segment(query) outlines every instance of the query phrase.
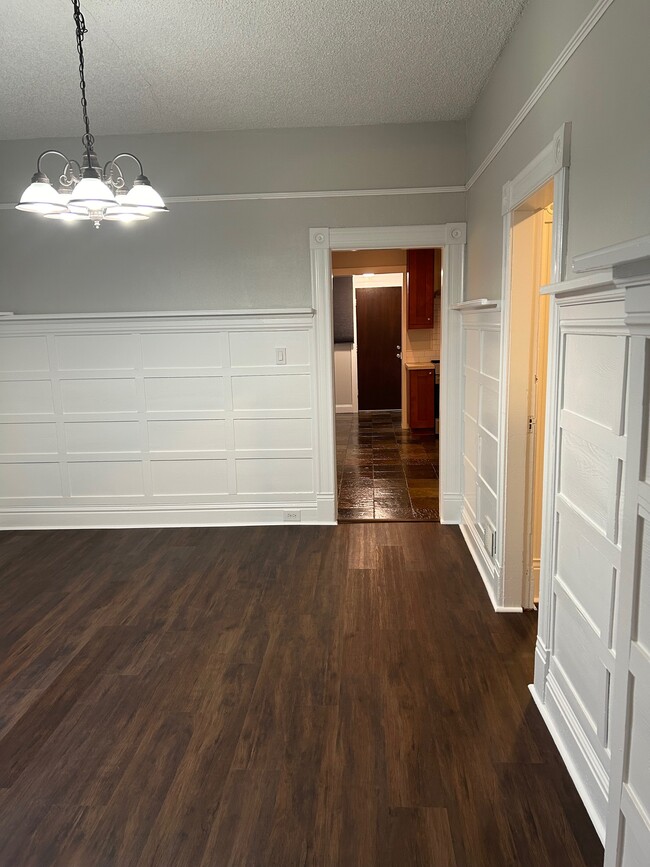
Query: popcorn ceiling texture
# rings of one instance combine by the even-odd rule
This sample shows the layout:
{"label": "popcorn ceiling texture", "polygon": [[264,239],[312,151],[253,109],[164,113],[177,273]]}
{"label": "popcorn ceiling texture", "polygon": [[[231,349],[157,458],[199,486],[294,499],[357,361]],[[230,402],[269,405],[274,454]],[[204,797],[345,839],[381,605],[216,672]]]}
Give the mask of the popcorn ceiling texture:
{"label": "popcorn ceiling texture", "polygon": [[[420,122],[466,118],[527,0],[165,0],[87,0],[82,5],[89,31],[85,43],[90,119],[96,134]],[[76,52],[70,0],[3,0],[0,34],[0,139],[81,134]]]}

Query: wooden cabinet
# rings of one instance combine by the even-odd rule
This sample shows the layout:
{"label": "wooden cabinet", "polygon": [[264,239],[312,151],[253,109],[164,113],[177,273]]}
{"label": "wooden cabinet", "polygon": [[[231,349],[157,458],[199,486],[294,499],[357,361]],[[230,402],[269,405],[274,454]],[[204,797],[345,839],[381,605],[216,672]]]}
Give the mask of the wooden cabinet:
{"label": "wooden cabinet", "polygon": [[437,249],[416,249],[407,251],[407,329],[425,329],[433,327],[434,307],[434,294],[440,291],[441,269],[441,251]]}
{"label": "wooden cabinet", "polygon": [[408,369],[409,425],[411,429],[428,428],[435,428],[435,408],[434,395],[435,377],[433,369]]}

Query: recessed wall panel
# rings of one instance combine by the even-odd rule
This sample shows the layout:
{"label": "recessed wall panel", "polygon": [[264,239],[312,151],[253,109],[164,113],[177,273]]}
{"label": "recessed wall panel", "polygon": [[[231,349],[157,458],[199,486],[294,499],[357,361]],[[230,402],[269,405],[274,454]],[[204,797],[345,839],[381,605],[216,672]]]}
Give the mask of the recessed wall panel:
{"label": "recessed wall panel", "polygon": [[196,368],[222,367],[222,347],[223,335],[217,332],[195,332],[177,333],[169,332],[167,333],[145,333],[141,335],[143,367],[147,369]]}
{"label": "recessed wall panel", "polygon": [[235,419],[234,423],[235,439],[235,446],[236,450],[289,449],[311,449],[311,419]]}
{"label": "recessed wall panel", "polygon": [[36,462],[34,463],[22,463],[0,464],[0,499],[48,498],[62,496],[61,478],[59,464],[53,463]]}
{"label": "recessed wall panel", "polygon": [[81,461],[67,464],[70,485],[71,495],[81,497],[127,497],[142,496],[144,492],[142,465],[140,461]]}
{"label": "recessed wall panel", "polygon": [[490,377],[498,380],[499,376],[500,362],[500,332],[496,331],[485,330],[482,334],[482,347],[481,372]]}
{"label": "recessed wall panel", "polygon": [[618,433],[623,387],[627,340],[623,336],[599,334],[567,334],[565,338],[564,387],[563,407],[568,410]]}
{"label": "recessed wall panel", "polygon": [[33,454],[56,454],[58,450],[56,427],[55,423],[0,423],[0,454],[8,455]]}
{"label": "recessed wall panel", "polygon": [[558,516],[557,547],[557,574],[577,600],[587,614],[598,627],[603,639],[607,640],[613,615],[613,593],[614,569],[610,561],[602,555],[590,541],[586,532],[584,522],[569,515],[565,511]]}
{"label": "recessed wall panel", "polygon": [[643,673],[639,672],[632,677],[631,684],[631,714],[630,718],[633,722],[630,733],[628,770],[626,782],[643,809],[650,815],[650,680],[650,665],[645,664]]}
{"label": "recessed wall panel", "polygon": [[91,422],[67,422],[64,426],[67,451],[72,454],[111,452],[139,452],[141,448],[139,423],[128,421],[109,422],[105,421]]}
{"label": "recessed wall panel", "polygon": [[17,372],[44,372],[49,371],[49,361],[47,345],[47,340],[45,336],[22,336],[18,337],[0,337],[0,372],[4,373]]}
{"label": "recessed wall panel", "polygon": [[220,494],[224,494],[228,492],[227,460],[152,460],[151,467],[153,491],[154,495],[181,496]]}
{"label": "recessed wall panel", "polygon": [[611,489],[611,456],[603,449],[575,434],[563,430],[560,466],[560,490],[565,497],[579,509],[605,534],[609,511],[617,508],[617,503],[613,501],[617,493]]}
{"label": "recessed wall panel", "polygon": [[21,381],[0,381],[0,416],[6,416],[26,414],[53,414],[54,409],[52,389],[50,380],[25,380]]}
{"label": "recessed wall panel", "polygon": [[303,458],[294,459],[277,458],[262,459],[236,459],[237,492],[241,494],[300,493],[312,492],[314,487],[312,460]]}
{"label": "recessed wall panel", "polygon": [[465,377],[465,412],[473,418],[473,419],[478,420],[479,414],[479,386],[477,380],[471,375]]}
{"label": "recessed wall panel", "polygon": [[223,378],[208,376],[204,377],[145,377],[145,387],[146,407],[147,411],[154,412],[220,411],[224,409],[224,397]]}
{"label": "recessed wall panel", "polygon": [[137,359],[137,349],[136,336],[132,334],[96,334],[92,335],[55,335],[56,354],[59,370],[129,370],[135,368]]}
{"label": "recessed wall panel", "polygon": [[498,393],[489,388],[482,386],[480,390],[480,413],[479,420],[481,425],[496,438],[498,431]]}
{"label": "recessed wall panel", "polygon": [[492,491],[496,492],[497,485],[498,457],[497,441],[489,435],[480,434],[480,473],[482,478],[491,489]]}
{"label": "recessed wall panel", "polygon": [[233,332],[229,335],[231,367],[240,367],[272,366],[276,365],[276,349],[282,348],[286,350],[286,366],[309,364],[309,352],[308,333],[301,331],[270,331],[268,332]]}
{"label": "recessed wall panel", "polygon": [[469,329],[465,333],[465,365],[475,371],[480,371],[480,334],[479,330]]}
{"label": "recessed wall panel", "polygon": [[128,378],[104,379],[69,379],[61,380],[60,384],[63,412],[67,414],[78,414],[91,413],[96,414],[134,412],[138,410],[137,402],[135,380]]}
{"label": "recessed wall panel", "polygon": [[595,633],[584,618],[580,616],[574,605],[560,592],[555,595],[555,626],[553,639],[555,659],[559,662],[569,683],[584,709],[590,725],[595,732],[598,728],[598,721],[604,718],[607,698],[607,671],[599,659],[599,640]]}
{"label": "recessed wall panel", "polygon": [[242,375],[232,377],[233,407],[235,411],[240,410],[277,410],[308,409],[311,403],[310,394],[310,375],[288,375],[248,376]]}
{"label": "recessed wall panel", "polygon": [[148,422],[149,449],[153,452],[174,451],[218,451],[226,449],[225,430],[225,422],[221,420],[165,420]]}

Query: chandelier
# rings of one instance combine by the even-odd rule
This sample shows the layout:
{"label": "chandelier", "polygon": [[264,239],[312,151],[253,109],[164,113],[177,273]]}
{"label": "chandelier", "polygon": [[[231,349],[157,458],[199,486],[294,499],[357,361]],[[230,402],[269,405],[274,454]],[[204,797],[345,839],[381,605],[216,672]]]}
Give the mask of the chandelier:
{"label": "chandelier", "polygon": [[[37,168],[16,209],[36,213],[50,219],[68,222],[91,220],[97,229],[103,220],[128,223],[148,219],[152,214],[169,212],[164,202],[144,174],[141,161],[131,153],[120,153],[101,167],[94,150],[94,138],[91,134],[87,108],[83,45],[84,36],[87,31],[79,0],[72,0],[78,54],[82,112],[85,131],[82,140],[84,149],[81,164],[58,150],[47,150],[40,154],[37,161]],[[42,161],[49,155],[56,155],[66,162],[58,180],[58,188],[54,187],[42,169]],[[129,190],[120,163],[126,159],[137,163],[138,173]]]}

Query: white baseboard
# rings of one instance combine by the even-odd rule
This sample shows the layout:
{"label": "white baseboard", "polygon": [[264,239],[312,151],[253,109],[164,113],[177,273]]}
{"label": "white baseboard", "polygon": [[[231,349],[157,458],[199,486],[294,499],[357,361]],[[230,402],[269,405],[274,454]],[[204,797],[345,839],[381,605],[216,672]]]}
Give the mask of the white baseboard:
{"label": "white baseboard", "polygon": [[607,794],[603,792],[596,779],[589,771],[589,767],[600,764],[591,747],[584,737],[580,737],[579,723],[570,720],[570,708],[567,713],[563,708],[563,703],[555,700],[553,685],[552,675],[547,681],[546,702],[541,699],[534,685],[529,686],[532,697],[550,733],[598,835],[604,846],[605,840],[605,820],[607,809]]}
{"label": "white baseboard", "polygon": [[341,413],[345,413],[350,414],[356,412],[355,407],[351,404],[344,404],[338,405],[337,403],[336,408],[336,412],[337,414]]}
{"label": "white baseboard", "polygon": [[463,498],[463,494],[442,494],[440,500],[440,522],[443,524],[457,525],[461,523]]}
{"label": "white baseboard", "polygon": [[[208,527],[278,525],[335,525],[336,521],[333,495],[318,496],[317,502],[232,505],[201,507],[184,507],[178,506],[156,507],[147,506],[124,508],[117,507],[16,510],[0,510],[0,530],[71,529],[153,528],[199,526]],[[300,510],[302,520],[294,522],[285,520],[284,510]]]}
{"label": "white baseboard", "polygon": [[498,586],[498,575],[494,566],[488,558],[482,541],[478,535],[474,523],[463,512],[460,528],[487,591],[492,606],[497,613],[522,613],[523,609],[521,606],[503,606],[498,604],[495,593],[495,586]]}

